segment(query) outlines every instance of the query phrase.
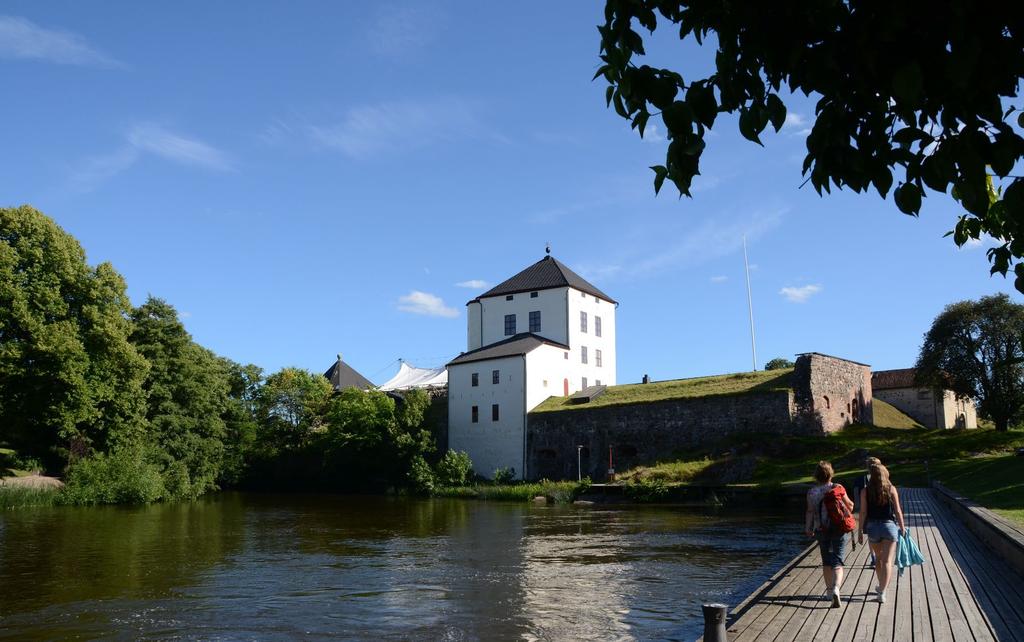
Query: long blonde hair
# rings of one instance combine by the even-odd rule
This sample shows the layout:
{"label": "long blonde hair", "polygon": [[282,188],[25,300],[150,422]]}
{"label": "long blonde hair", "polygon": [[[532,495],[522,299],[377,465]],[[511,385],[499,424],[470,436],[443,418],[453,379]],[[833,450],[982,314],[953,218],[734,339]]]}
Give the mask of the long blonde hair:
{"label": "long blonde hair", "polygon": [[890,481],[889,471],[886,467],[879,463],[871,465],[870,470],[870,478],[867,487],[867,492],[870,502],[875,505],[881,506],[889,504],[892,494],[892,485]]}

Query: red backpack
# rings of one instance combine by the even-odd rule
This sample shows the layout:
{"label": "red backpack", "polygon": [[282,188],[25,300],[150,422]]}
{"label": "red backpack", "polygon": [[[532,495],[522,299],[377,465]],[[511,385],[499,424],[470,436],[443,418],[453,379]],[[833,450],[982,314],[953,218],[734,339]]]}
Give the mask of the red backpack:
{"label": "red backpack", "polygon": [[826,492],[819,506],[819,512],[822,522],[822,530],[835,534],[840,535],[854,531],[856,527],[856,521],[852,513],[845,503],[846,493],[845,488],[840,484],[832,484],[831,488]]}

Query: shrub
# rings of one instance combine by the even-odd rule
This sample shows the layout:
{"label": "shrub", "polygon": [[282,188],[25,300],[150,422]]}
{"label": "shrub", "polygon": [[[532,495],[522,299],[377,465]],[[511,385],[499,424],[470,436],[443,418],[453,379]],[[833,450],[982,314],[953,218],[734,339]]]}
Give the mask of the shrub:
{"label": "shrub", "polygon": [[8,485],[0,485],[0,510],[32,506],[52,506],[60,493],[56,488],[43,488]]}
{"label": "shrub", "polygon": [[164,482],[156,466],[146,461],[141,451],[133,449],[120,449],[107,454],[101,454],[77,462],[68,469],[66,485],[61,498],[64,503],[77,504],[146,503],[165,497],[166,493]]}
{"label": "shrub", "polygon": [[420,455],[416,455],[411,462],[408,474],[408,479],[410,487],[413,491],[421,494],[428,495],[432,493],[435,487],[435,483],[434,472],[424,458]]}
{"label": "shrub", "polygon": [[650,502],[657,501],[665,497],[668,492],[668,485],[661,479],[653,479],[641,478],[626,484],[625,489],[627,496],[636,501],[641,502]]}
{"label": "shrub", "polygon": [[472,470],[472,462],[466,452],[448,450],[436,465],[436,479],[439,484],[450,487],[458,487],[466,485]]}
{"label": "shrub", "polygon": [[513,468],[499,468],[494,471],[492,480],[496,484],[510,484],[514,482],[515,473]]}

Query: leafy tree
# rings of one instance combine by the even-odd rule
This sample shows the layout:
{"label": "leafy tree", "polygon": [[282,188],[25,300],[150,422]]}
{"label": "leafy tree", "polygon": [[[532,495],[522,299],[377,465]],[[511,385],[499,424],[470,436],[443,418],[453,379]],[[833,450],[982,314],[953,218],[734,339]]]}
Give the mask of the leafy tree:
{"label": "leafy tree", "polygon": [[325,418],[334,391],[329,381],[324,376],[301,369],[288,367],[283,369],[267,378],[254,401],[264,444],[276,448],[298,447],[308,443],[313,434],[326,428]]}
{"label": "leafy tree", "polygon": [[107,263],[91,268],[79,243],[49,218],[29,206],[0,209],[0,437],[23,455],[40,458],[51,471],[58,466],[61,457],[135,443],[144,432],[145,394],[142,385],[148,367],[128,339],[131,327],[126,316],[130,308],[122,277]]}
{"label": "leafy tree", "polygon": [[215,488],[223,464],[225,429],[224,415],[227,411],[229,386],[228,373],[221,360],[208,350],[194,343],[179,320],[174,308],[162,300],[150,297],[145,304],[132,312],[134,328],[130,339],[151,365],[145,383],[148,399],[149,437],[156,446],[169,496],[174,497],[195,497]]}
{"label": "leafy tree", "polygon": [[458,487],[466,484],[472,472],[472,463],[467,453],[463,451],[456,451],[448,450],[435,466],[437,482],[444,486]]}
{"label": "leafy tree", "polygon": [[1014,303],[1004,294],[983,297],[977,301],[963,301],[947,306],[935,320],[927,333],[916,365],[918,384],[936,389],[949,388],[958,395],[978,399],[980,413],[993,419],[997,430],[1006,431],[1010,424],[1021,420],[1024,403],[1024,305]]}
{"label": "leafy tree", "polygon": [[[600,27],[602,64],[596,73],[608,80],[607,102],[642,135],[651,116],[660,116],[669,137],[665,164],[652,167],[656,193],[668,179],[687,197],[707,142],[705,138],[720,113],[737,114],[740,134],[758,144],[769,123],[777,132],[786,120],[787,109],[779,93],[784,89],[817,97],[815,122],[808,137],[803,172],[819,194],[845,186],[859,193],[873,188],[884,198],[897,180],[893,196],[899,210],[917,216],[927,189],[953,195],[966,211],[952,233],[957,246],[987,234],[1002,244],[988,250],[992,273],[1006,274],[1012,262],[1024,255],[1024,178],[1010,175],[1024,152],[1024,139],[1012,129],[1012,119],[1024,128],[1024,116],[1005,106],[1006,99],[1015,98],[1024,72],[1024,12],[1017,3],[985,11],[967,0],[939,2],[903,1],[881,5],[860,0],[745,2],[666,0],[605,0],[605,22]],[[647,53],[636,24],[652,33],[667,21],[683,41],[692,37],[699,46],[715,46],[714,70],[708,75],[637,64],[636,58]],[[1015,264],[1017,290],[1024,291],[1024,263]],[[1001,188],[991,187],[989,172],[1004,181]]]}
{"label": "leafy tree", "polygon": [[780,357],[779,358],[775,358],[766,363],[764,368],[766,371],[793,368],[795,365],[793,361]]}
{"label": "leafy tree", "polygon": [[231,485],[239,483],[243,476],[247,461],[254,449],[259,428],[257,419],[258,401],[261,391],[263,376],[262,369],[252,364],[243,366],[228,359],[221,358],[221,363],[228,376],[228,401],[224,416],[225,428],[223,467],[220,474],[219,483]]}

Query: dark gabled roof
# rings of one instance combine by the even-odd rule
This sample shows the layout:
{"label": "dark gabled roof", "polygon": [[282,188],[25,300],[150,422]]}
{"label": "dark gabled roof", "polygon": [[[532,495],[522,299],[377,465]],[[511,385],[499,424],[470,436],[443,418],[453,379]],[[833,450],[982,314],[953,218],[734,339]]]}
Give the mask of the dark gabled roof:
{"label": "dark gabled roof", "polygon": [[870,364],[859,362],[849,359],[823,353],[817,352],[812,351],[812,352],[803,353],[799,353],[795,356],[813,356],[815,355],[828,358],[835,359],[862,366],[870,367]]}
{"label": "dark gabled roof", "polygon": [[340,355],[337,361],[324,373],[324,377],[329,380],[336,390],[342,390],[348,388],[356,388],[362,390],[370,389],[375,387],[373,383],[341,360]]}
{"label": "dark gabled roof", "polygon": [[566,350],[570,347],[531,333],[520,333],[503,340],[475,350],[463,353],[449,362],[448,366],[526,354],[538,347],[545,344]]}
{"label": "dark gabled roof", "polygon": [[558,260],[549,255],[469,302],[478,301],[483,298],[540,290],[564,287],[568,286],[605,300],[613,304],[617,302],[577,274]]}
{"label": "dark gabled roof", "polygon": [[904,369],[895,369],[891,370],[877,371],[872,374],[872,390],[878,390],[904,388],[913,388],[920,387],[915,384],[915,368],[906,368]]}

